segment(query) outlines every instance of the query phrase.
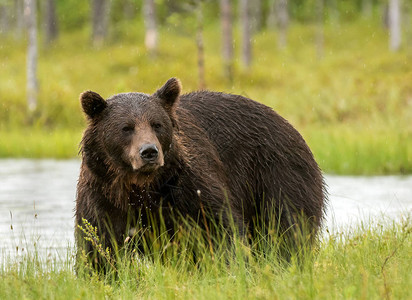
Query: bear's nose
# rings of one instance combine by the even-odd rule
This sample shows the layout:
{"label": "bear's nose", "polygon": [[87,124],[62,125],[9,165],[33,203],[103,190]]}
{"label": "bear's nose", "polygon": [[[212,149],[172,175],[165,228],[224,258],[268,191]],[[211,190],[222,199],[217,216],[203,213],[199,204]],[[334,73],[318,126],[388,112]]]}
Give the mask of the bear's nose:
{"label": "bear's nose", "polygon": [[158,148],[153,144],[144,144],[140,149],[139,154],[140,152],[140,157],[146,162],[153,162],[158,156]]}

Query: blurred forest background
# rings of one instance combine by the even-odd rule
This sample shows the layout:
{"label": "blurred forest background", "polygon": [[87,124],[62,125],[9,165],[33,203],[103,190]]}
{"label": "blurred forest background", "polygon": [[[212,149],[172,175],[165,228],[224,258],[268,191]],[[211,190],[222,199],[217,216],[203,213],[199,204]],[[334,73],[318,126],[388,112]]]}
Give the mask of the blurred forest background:
{"label": "blurred forest background", "polygon": [[0,157],[50,157],[59,158],[76,157],[85,121],[78,99],[80,92],[91,89],[106,97],[116,93],[134,91],[151,93],[171,76],[180,77],[185,93],[199,88],[242,94],[272,107],[295,126],[308,142],[324,171],[342,174],[365,174],[412,173],[412,0],[194,0],[190,1],[176,0],[0,0]]}

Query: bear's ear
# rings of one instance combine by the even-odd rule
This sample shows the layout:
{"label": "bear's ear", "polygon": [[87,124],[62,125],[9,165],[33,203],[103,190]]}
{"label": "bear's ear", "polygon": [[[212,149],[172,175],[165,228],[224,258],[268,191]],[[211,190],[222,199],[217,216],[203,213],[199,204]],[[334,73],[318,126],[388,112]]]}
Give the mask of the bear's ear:
{"label": "bear's ear", "polygon": [[107,105],[107,102],[98,94],[92,91],[85,91],[80,95],[80,99],[83,110],[90,119],[92,119],[102,112]]}
{"label": "bear's ear", "polygon": [[162,104],[165,109],[169,111],[170,111],[175,104],[176,104],[180,94],[181,90],[181,84],[178,78],[170,78],[163,86],[154,93],[154,96],[162,100]]}

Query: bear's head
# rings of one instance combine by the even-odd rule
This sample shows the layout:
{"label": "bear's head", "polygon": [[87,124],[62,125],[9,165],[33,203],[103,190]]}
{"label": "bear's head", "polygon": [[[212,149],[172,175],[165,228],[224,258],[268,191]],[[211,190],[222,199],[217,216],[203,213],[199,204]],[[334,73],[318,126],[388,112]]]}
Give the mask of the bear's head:
{"label": "bear's head", "polygon": [[81,94],[80,99],[82,107],[89,121],[89,126],[82,141],[83,157],[95,164],[94,160],[102,160],[99,164],[104,164],[106,168],[118,173],[127,174],[129,178],[135,178],[137,184],[144,182],[153,177],[165,165],[165,160],[174,140],[174,130],[177,125],[175,111],[181,90],[180,80],[171,77],[161,88],[151,95],[140,93],[129,93],[117,94],[106,100],[96,93],[91,91],[87,91]]}

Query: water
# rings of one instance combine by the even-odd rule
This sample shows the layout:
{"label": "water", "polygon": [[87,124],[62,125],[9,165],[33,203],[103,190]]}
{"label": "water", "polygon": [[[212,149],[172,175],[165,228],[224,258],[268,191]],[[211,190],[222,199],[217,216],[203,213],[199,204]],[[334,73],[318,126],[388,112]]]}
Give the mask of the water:
{"label": "water", "polygon": [[80,165],[79,160],[68,160],[64,161],[46,160],[7,159],[0,161],[0,249],[2,253],[14,255],[37,249],[44,253],[62,256],[67,254],[67,246],[74,246],[74,211],[76,188]]}
{"label": "water", "polygon": [[[0,252],[4,255],[16,256],[29,252],[36,248],[43,255],[58,257],[66,257],[68,247],[74,246],[74,213],[76,186],[80,164],[79,160],[42,160],[8,159],[0,161]],[[361,221],[369,222],[383,217],[388,220],[395,219],[412,212],[412,176],[403,177],[399,176],[356,177],[352,176],[330,176],[326,177],[329,194],[329,205],[327,213],[326,225],[329,230],[338,229],[355,225]]]}

